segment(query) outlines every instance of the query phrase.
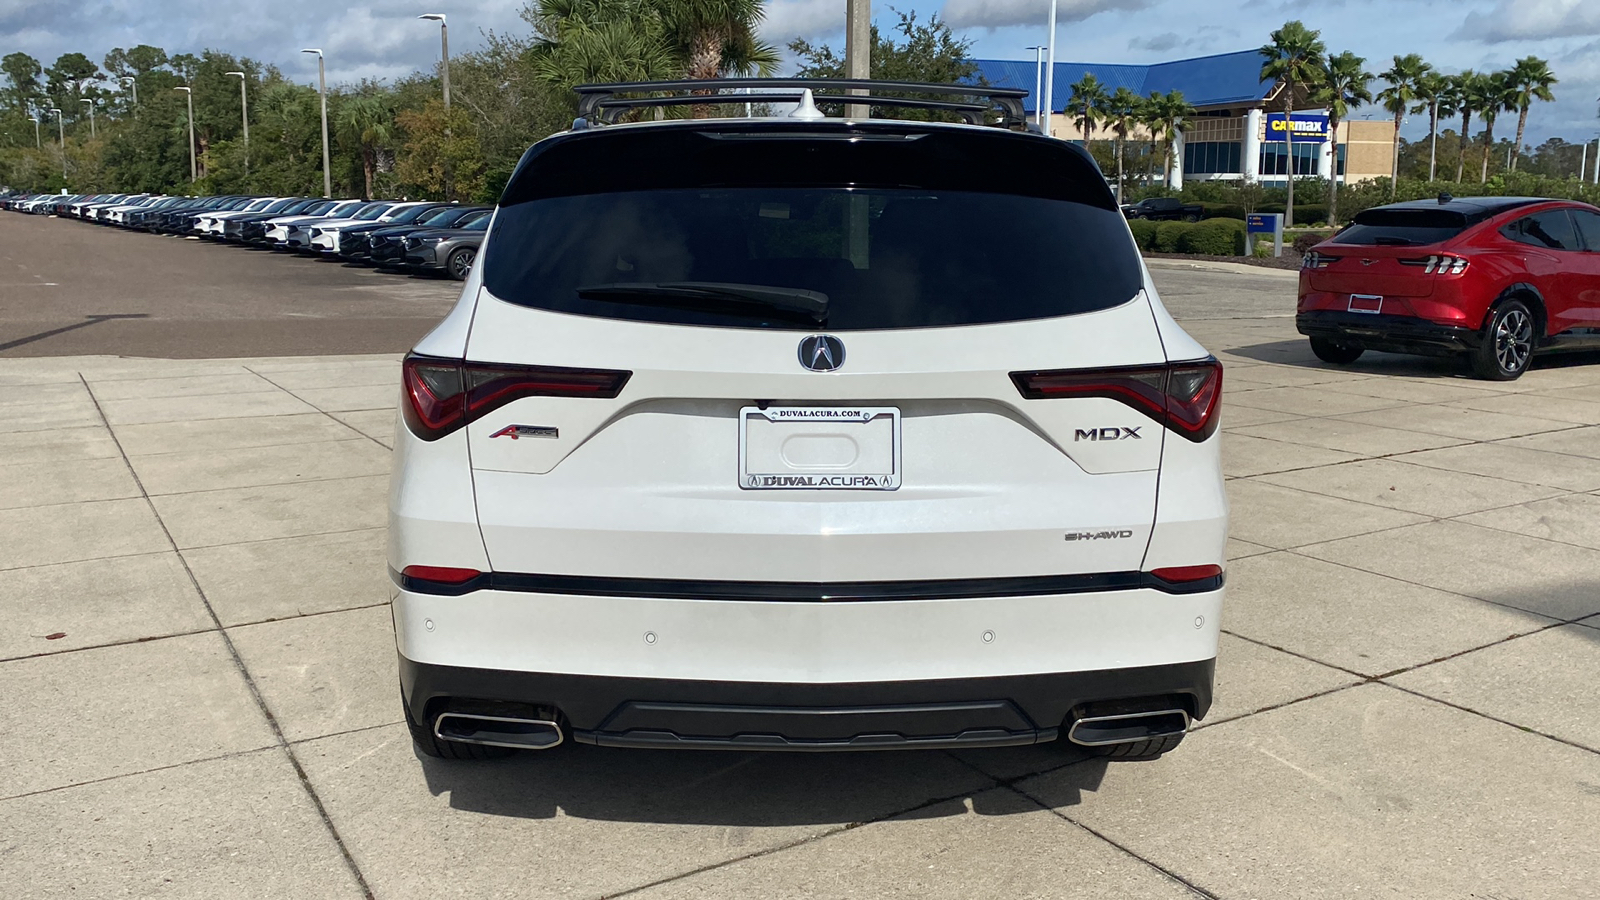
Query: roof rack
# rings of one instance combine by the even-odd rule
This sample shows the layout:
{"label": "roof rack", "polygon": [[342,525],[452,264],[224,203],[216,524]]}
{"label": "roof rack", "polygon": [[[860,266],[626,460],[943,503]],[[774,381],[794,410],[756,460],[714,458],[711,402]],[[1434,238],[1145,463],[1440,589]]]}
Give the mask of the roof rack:
{"label": "roof rack", "polygon": [[[627,109],[689,105],[772,102],[801,102],[805,94],[814,92],[813,99],[820,103],[843,103],[885,107],[924,109],[955,113],[969,124],[982,125],[990,113],[998,113],[1002,127],[1023,128],[1028,126],[1022,102],[1027,90],[975,85],[937,84],[858,79],[808,78],[731,78],[580,85],[573,89],[579,95],[578,116],[585,120],[611,124]],[[883,93],[973,97],[971,103],[900,96],[885,96]],[[668,96],[627,97],[623,94],[664,94]],[[853,89],[866,92],[855,96],[842,93]],[[760,93],[728,93],[737,90],[748,91],[766,89]]]}

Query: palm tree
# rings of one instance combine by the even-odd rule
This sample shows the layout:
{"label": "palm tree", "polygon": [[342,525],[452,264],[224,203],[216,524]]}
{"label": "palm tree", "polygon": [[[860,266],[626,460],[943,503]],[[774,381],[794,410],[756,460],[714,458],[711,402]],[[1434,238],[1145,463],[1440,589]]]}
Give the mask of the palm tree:
{"label": "palm tree", "polygon": [[1319,31],[1307,29],[1300,20],[1292,20],[1270,34],[1271,43],[1261,46],[1259,53],[1265,60],[1260,71],[1260,79],[1280,82],[1285,125],[1286,148],[1288,152],[1287,198],[1285,223],[1292,225],[1294,209],[1294,167],[1292,116],[1295,102],[1296,87],[1313,81],[1325,50]]}
{"label": "palm tree", "polygon": [[[1351,110],[1373,100],[1368,84],[1374,76],[1364,68],[1365,59],[1346,51],[1335,55],[1330,55],[1323,61],[1317,81],[1311,83],[1313,100],[1327,107],[1329,122],[1329,139],[1335,142],[1334,151],[1336,157],[1338,126]],[[1339,178],[1336,170],[1329,183],[1329,227],[1337,227],[1337,193]]]}
{"label": "palm tree", "polygon": [[373,196],[373,182],[378,152],[394,139],[394,111],[384,95],[372,94],[360,94],[345,99],[340,105],[334,117],[334,124],[340,144],[358,146],[362,161],[364,176],[363,198],[370,200]]}
{"label": "palm tree", "polygon": [[1104,87],[1092,73],[1085,73],[1083,78],[1070,86],[1071,94],[1065,109],[1074,116],[1074,121],[1085,138],[1085,148],[1089,147],[1093,137],[1093,131],[1104,117],[1104,107],[1109,99]]}
{"label": "palm tree", "polygon": [[1379,75],[1390,85],[1378,94],[1379,102],[1394,116],[1395,134],[1393,145],[1392,170],[1390,193],[1391,201],[1396,197],[1399,170],[1400,130],[1405,113],[1410,111],[1418,96],[1418,82],[1433,70],[1418,54],[1394,55],[1392,66]]}
{"label": "palm tree", "polygon": [[1188,129],[1190,117],[1196,112],[1187,101],[1181,91],[1174,90],[1164,94],[1152,92],[1147,102],[1145,124],[1150,127],[1153,139],[1162,143],[1163,175],[1164,180],[1170,180],[1172,169],[1171,150],[1178,134]]}
{"label": "palm tree", "polygon": [[631,82],[674,79],[682,73],[681,63],[674,52],[659,12],[645,0],[538,0],[531,10],[539,38],[528,53],[535,76],[555,88],[558,96],[566,96],[575,84]]}
{"label": "palm tree", "polygon": [[1516,90],[1507,83],[1507,71],[1478,76],[1474,84],[1474,102],[1485,125],[1483,141],[1483,155],[1481,164],[1480,183],[1487,183],[1490,155],[1494,144],[1493,131],[1499,113],[1516,109]]}
{"label": "palm tree", "polygon": [[1451,77],[1452,91],[1462,118],[1462,126],[1459,138],[1459,150],[1457,171],[1455,181],[1459,183],[1463,180],[1466,154],[1469,143],[1470,125],[1474,112],[1478,111],[1477,100],[1477,82],[1485,76],[1468,69],[1457,75]]}
{"label": "palm tree", "polygon": [[1515,108],[1519,113],[1516,135],[1515,153],[1512,158],[1511,169],[1515,172],[1522,149],[1524,133],[1530,106],[1534,99],[1550,102],[1554,99],[1551,89],[1557,82],[1546,61],[1532,55],[1517,61],[1509,72],[1507,81],[1508,85],[1515,95]]}
{"label": "palm tree", "polygon": [[1125,86],[1119,88],[1106,99],[1104,106],[1104,122],[1116,136],[1115,149],[1117,172],[1117,197],[1119,204],[1123,201],[1126,140],[1133,127],[1138,124],[1143,98]]}
{"label": "palm tree", "polygon": [[[757,29],[765,15],[764,0],[662,0],[658,4],[669,36],[684,60],[684,76],[691,79],[714,79],[730,73],[770,75],[776,71],[782,59],[776,47],[757,36]],[[694,107],[695,118],[709,118],[715,109],[708,104]]]}
{"label": "palm tree", "polygon": [[1438,124],[1441,114],[1448,115],[1450,97],[1449,78],[1437,72],[1430,71],[1417,81],[1416,94],[1429,115],[1430,162],[1429,177],[1430,182],[1435,179],[1436,167]]}

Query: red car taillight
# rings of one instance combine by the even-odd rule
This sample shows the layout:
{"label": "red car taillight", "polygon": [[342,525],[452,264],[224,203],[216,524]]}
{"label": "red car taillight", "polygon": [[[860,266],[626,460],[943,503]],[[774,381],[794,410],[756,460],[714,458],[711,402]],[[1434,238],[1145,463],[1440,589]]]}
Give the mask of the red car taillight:
{"label": "red car taillight", "polygon": [[1146,414],[1181,436],[1196,442],[1204,441],[1216,431],[1222,384],[1222,365],[1212,357],[1204,360],[1158,365],[1114,369],[1041,371],[1012,373],[1011,378],[1026,399],[1049,399],[1071,397],[1101,397],[1117,400]]}
{"label": "red car taillight", "polygon": [[627,371],[491,364],[416,355],[410,355],[403,362],[404,402],[401,413],[411,432],[425,441],[437,440],[500,407],[524,397],[537,396],[616,398],[632,374]]}

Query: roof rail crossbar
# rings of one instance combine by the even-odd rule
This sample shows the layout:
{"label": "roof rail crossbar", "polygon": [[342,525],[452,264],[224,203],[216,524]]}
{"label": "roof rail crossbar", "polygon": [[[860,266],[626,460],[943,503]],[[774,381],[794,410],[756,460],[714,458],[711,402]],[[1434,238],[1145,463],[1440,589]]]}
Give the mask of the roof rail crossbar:
{"label": "roof rail crossbar", "polygon": [[[934,84],[863,79],[803,78],[728,78],[580,85],[573,89],[579,96],[578,117],[591,120],[602,106],[608,111],[634,107],[762,102],[775,94],[728,94],[729,90],[774,89],[795,92],[806,89],[834,92],[856,90],[867,92],[867,96],[850,96],[847,102],[957,112],[970,122],[982,118],[972,114],[992,110],[1000,114],[1002,126],[1023,128],[1027,123],[1022,101],[1028,92],[1022,89],[960,84]],[[967,104],[911,97],[882,97],[883,93],[922,94],[971,97],[984,102]],[[709,91],[670,103],[658,102],[670,99],[665,97],[623,98],[619,94]],[[840,102],[836,93],[829,93],[826,102]]]}
{"label": "roof rail crossbar", "polygon": [[[661,97],[612,99],[602,100],[595,104],[599,113],[599,122],[611,125],[627,109],[695,105],[735,105],[743,103],[788,102],[799,102],[804,95],[803,91],[773,91],[749,94],[721,95],[680,95]],[[872,95],[814,94],[813,99],[815,103],[856,104],[902,108],[917,108],[951,112],[960,115],[967,124],[979,125],[984,124],[985,115],[993,110],[992,106],[980,103],[965,103]]]}

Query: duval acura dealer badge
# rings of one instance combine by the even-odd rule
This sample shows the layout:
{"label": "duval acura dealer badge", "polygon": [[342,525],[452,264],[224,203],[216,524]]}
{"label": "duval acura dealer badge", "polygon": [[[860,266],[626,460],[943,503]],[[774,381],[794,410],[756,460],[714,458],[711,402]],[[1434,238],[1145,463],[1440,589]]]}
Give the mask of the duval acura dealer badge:
{"label": "duval acura dealer badge", "polygon": [[894,490],[900,486],[901,433],[899,409],[890,407],[745,407],[740,411],[739,487],[749,490],[794,489],[827,490]]}

